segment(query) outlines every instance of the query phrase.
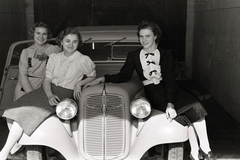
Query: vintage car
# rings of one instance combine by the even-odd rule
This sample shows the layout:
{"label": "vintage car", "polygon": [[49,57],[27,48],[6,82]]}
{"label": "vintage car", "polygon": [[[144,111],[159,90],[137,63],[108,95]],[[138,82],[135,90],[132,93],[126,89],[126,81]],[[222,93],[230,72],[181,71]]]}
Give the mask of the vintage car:
{"label": "vintage car", "polygon": [[[162,112],[152,109],[148,102],[144,97],[143,86],[135,73],[129,82],[116,84],[112,83],[102,83],[92,87],[85,88],[82,92],[81,98],[76,105],[71,99],[63,100],[56,108],[56,114],[50,117],[39,126],[38,129],[29,137],[24,133],[18,144],[34,146],[47,146],[61,153],[64,158],[68,160],[129,160],[154,159],[153,157],[148,157],[147,151],[152,147],[157,146],[161,148],[159,154],[163,158],[173,160],[182,160],[184,151],[183,146],[183,142],[188,140],[187,128],[174,121],[170,122]],[[118,73],[125,60],[127,52],[138,49],[140,46],[136,32],[137,26],[93,26],[91,27],[76,27],[81,33],[83,40],[83,45],[78,49],[84,54],[89,55],[96,65],[97,77],[103,76],[105,74],[113,74]],[[12,102],[15,87],[18,75],[18,63],[20,54],[22,49],[30,45],[34,41],[30,40],[16,42],[10,46],[1,85],[1,100],[2,106]],[[27,154],[28,159],[42,159],[41,150],[29,147]],[[161,159],[156,156],[155,159]]]}

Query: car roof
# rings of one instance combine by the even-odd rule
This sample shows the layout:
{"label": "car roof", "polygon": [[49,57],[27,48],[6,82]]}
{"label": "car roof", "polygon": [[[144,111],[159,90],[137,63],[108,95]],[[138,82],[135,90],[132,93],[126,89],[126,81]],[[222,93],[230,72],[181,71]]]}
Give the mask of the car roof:
{"label": "car roof", "polygon": [[137,26],[131,25],[129,26],[87,26],[75,27],[80,33],[84,43],[84,41],[88,43],[100,41],[98,42],[101,42],[118,41],[119,40],[122,42],[138,42],[137,31]]}

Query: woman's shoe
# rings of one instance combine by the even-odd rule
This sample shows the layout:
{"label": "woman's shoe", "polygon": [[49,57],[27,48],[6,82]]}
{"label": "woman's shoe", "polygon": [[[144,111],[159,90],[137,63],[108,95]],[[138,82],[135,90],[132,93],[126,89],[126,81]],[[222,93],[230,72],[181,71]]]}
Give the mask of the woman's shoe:
{"label": "woman's shoe", "polygon": [[[193,154],[190,154],[189,159],[191,160],[195,160],[192,155]],[[199,159],[199,154],[198,157]],[[198,159],[197,158],[197,160],[198,160]]]}
{"label": "woman's shoe", "polygon": [[202,156],[204,160],[217,160],[217,157],[211,152],[213,151],[209,151],[207,154],[205,153],[200,149],[201,156]]}
{"label": "woman's shoe", "polygon": [[190,154],[189,159],[191,160],[195,160],[192,156],[192,154]]}

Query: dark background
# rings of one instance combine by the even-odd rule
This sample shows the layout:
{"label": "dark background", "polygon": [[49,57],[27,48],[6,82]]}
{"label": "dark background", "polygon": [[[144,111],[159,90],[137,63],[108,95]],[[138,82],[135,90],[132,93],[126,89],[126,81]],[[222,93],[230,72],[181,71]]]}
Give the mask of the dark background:
{"label": "dark background", "polygon": [[82,26],[94,26],[117,25],[137,25],[143,20],[150,20],[156,22],[161,28],[164,32],[164,36],[165,44],[169,47],[177,50],[181,54],[180,59],[184,59],[185,36],[186,32],[186,0],[172,0],[168,1],[164,0],[97,0],[59,0],[57,4],[55,0],[34,0],[34,9],[35,21],[43,21],[47,23],[52,27],[53,33],[55,36],[63,29],[67,27]]}
{"label": "dark background", "polygon": [[186,0],[110,0],[0,0],[0,47],[1,56],[0,57],[0,76],[2,76],[8,49],[12,43],[20,40],[31,39],[28,34],[29,27],[35,23],[41,21],[47,23],[50,27],[55,37],[62,29],[67,27],[84,26],[91,26],[124,25],[138,25],[143,20],[150,20],[155,22],[160,26],[164,33],[162,44],[166,47],[173,50],[177,61],[184,61],[185,57],[185,46],[186,24],[186,9],[187,4]]}
{"label": "dark background", "polygon": [[[240,91],[240,61],[239,42],[240,32],[239,28],[240,24],[239,13],[240,15],[240,0],[229,1],[225,0],[0,0],[0,79],[2,75],[6,59],[8,49],[12,43],[20,40],[31,39],[28,35],[29,28],[36,22],[42,21],[48,23],[52,30],[55,37],[64,27],[109,25],[137,25],[143,20],[150,20],[154,21],[161,27],[164,32],[164,45],[173,50],[177,61],[185,63],[192,79],[197,85],[193,84],[193,88],[200,90],[199,86],[210,94],[211,98],[203,102],[209,114],[207,117],[207,123],[212,149],[220,159],[239,159],[240,141],[239,137],[240,129],[239,125],[240,103],[239,99]],[[8,131],[5,125],[4,132],[2,126],[6,124],[2,122],[0,135],[1,145],[3,145]],[[189,84],[192,84],[186,81],[188,88],[192,88]]]}

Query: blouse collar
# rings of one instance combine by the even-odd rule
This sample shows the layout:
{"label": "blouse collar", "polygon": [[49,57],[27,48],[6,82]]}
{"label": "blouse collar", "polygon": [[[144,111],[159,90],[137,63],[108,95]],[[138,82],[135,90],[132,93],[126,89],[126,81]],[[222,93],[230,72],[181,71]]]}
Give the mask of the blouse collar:
{"label": "blouse collar", "polygon": [[146,65],[147,61],[154,61],[154,63],[159,65],[160,63],[160,51],[157,49],[156,48],[153,52],[149,53],[142,49],[140,52],[140,60],[143,66],[142,66],[144,70],[145,66],[145,63]]}
{"label": "blouse collar", "polygon": [[65,57],[63,58],[69,61],[73,61],[78,53],[80,52],[76,51],[70,56],[69,57],[65,56],[64,52],[63,50],[62,54],[63,52],[62,57]]}

